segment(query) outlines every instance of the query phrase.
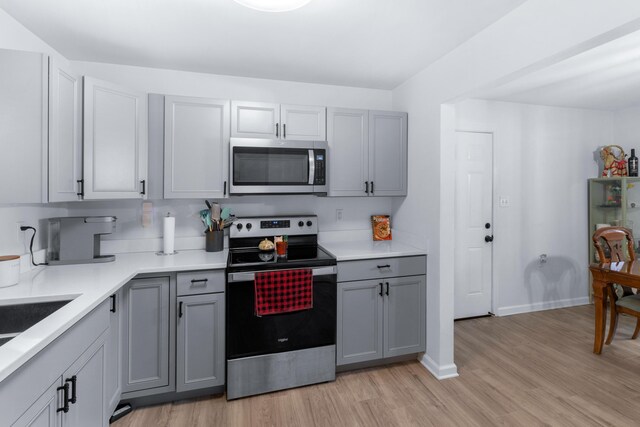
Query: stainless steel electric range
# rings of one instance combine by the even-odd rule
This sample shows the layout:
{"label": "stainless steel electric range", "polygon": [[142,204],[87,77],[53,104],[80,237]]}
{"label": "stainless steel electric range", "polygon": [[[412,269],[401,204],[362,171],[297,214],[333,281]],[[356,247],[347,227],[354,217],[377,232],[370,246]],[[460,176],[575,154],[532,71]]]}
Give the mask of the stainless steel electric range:
{"label": "stainless steel electric range", "polygon": [[[317,241],[318,228],[316,216],[293,216],[289,217],[258,217],[242,218],[236,221],[230,230],[226,293],[226,309],[227,399],[233,399],[293,387],[335,380],[335,369],[337,270],[335,258],[318,246]],[[283,269],[311,269],[313,281],[313,307],[302,311],[261,316],[254,314],[255,294],[254,281],[256,273]],[[257,248],[261,240],[282,235],[288,236],[288,249],[286,257],[278,257],[275,251],[265,252]]]}

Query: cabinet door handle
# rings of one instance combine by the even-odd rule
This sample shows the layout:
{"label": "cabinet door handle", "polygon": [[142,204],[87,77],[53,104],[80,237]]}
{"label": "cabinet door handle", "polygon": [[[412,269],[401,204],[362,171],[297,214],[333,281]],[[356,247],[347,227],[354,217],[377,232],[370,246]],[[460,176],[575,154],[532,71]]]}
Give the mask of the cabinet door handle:
{"label": "cabinet door handle", "polygon": [[77,196],[82,197],[84,196],[84,180],[82,179],[76,181],[78,185],[79,189],[79,192],[77,192]]}
{"label": "cabinet door handle", "polygon": [[283,139],[286,139],[286,124],[283,124]]}
{"label": "cabinet door handle", "polygon": [[57,387],[57,391],[63,391],[63,407],[56,410],[56,412],[61,412],[68,413],[69,411],[69,385],[70,384],[66,383],[61,387]]}
{"label": "cabinet door handle", "polygon": [[374,195],[374,183],[375,182],[371,181],[371,194]]}
{"label": "cabinet door handle", "polygon": [[224,181],[223,191],[223,195],[226,196],[227,192],[227,181]]}
{"label": "cabinet door handle", "polygon": [[113,313],[117,312],[116,311],[116,294],[112,294],[110,298],[111,298],[111,306],[110,311]]}
{"label": "cabinet door handle", "polygon": [[77,401],[77,377],[78,376],[74,375],[72,377],[65,380],[66,383],[71,383],[71,397],[69,400],[70,404],[75,404]]}
{"label": "cabinet door handle", "polygon": [[191,282],[192,286],[194,284],[201,283],[205,286],[208,281],[208,278],[203,278],[205,279],[192,279]]}
{"label": "cabinet door handle", "polygon": [[386,296],[389,296],[389,282],[385,282],[386,286]]}
{"label": "cabinet door handle", "polygon": [[379,283],[380,290],[379,291],[379,296],[382,297],[383,297],[383,283]]}
{"label": "cabinet door handle", "polygon": [[369,182],[367,181],[365,181],[365,193],[368,194],[369,194]]}
{"label": "cabinet door handle", "polygon": [[146,193],[146,180],[141,180],[140,182],[142,185],[142,191],[140,193],[141,195],[145,195]]}
{"label": "cabinet door handle", "polygon": [[390,268],[390,265],[388,264],[384,265],[377,265],[377,268],[380,269],[386,268]]}
{"label": "cabinet door handle", "polygon": [[279,123],[276,123],[276,131],[275,136],[278,137],[279,137]]}
{"label": "cabinet door handle", "polygon": [[179,302],[178,317],[181,318],[183,317],[183,301],[181,301]]}

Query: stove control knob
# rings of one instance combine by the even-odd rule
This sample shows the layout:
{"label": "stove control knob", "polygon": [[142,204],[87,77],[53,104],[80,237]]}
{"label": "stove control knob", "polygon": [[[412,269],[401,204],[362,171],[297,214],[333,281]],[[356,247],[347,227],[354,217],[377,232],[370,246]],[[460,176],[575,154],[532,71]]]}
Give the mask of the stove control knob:
{"label": "stove control knob", "polygon": [[305,224],[304,223],[303,221],[299,221],[298,224],[299,227],[301,227]]}
{"label": "stove control knob", "polygon": [[306,225],[310,227],[311,225],[312,227],[312,221],[308,221],[307,220]]}
{"label": "stove control knob", "polygon": [[242,223],[238,223],[237,226],[238,231],[242,230],[243,226]]}
{"label": "stove control knob", "polygon": [[247,230],[251,230],[252,226],[252,225],[251,223],[247,223],[246,228]]}

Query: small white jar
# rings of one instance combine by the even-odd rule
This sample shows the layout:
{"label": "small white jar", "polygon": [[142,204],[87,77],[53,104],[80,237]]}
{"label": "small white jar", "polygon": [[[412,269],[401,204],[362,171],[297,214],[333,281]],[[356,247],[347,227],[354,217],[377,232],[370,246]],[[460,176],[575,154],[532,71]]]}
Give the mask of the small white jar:
{"label": "small white jar", "polygon": [[8,256],[0,256],[0,288],[5,287],[16,285],[19,281],[20,269],[20,257],[16,255],[10,255]]}

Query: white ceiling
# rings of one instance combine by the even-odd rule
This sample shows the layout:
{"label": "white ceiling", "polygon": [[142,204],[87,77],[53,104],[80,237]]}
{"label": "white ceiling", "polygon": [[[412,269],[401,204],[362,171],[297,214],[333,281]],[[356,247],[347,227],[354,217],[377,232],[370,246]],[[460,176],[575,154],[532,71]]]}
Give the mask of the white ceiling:
{"label": "white ceiling", "polygon": [[589,50],[500,87],[479,95],[481,98],[533,104],[608,110],[618,110],[640,105],[640,32],[636,32]]}
{"label": "white ceiling", "polygon": [[282,13],[265,13],[246,8],[230,0],[0,0],[0,7],[69,59],[134,65],[253,77],[388,89],[393,88],[521,4],[525,0],[315,0],[298,10]]}

